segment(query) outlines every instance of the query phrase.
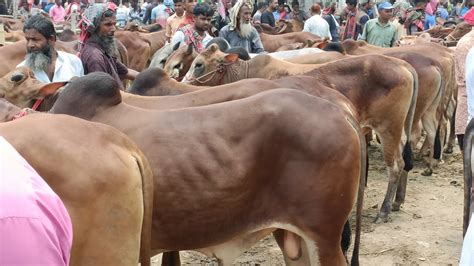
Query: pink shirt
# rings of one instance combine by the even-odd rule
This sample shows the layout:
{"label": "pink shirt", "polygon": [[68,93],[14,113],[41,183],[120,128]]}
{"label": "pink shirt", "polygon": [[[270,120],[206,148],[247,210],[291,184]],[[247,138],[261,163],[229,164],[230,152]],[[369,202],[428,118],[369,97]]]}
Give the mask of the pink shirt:
{"label": "pink shirt", "polygon": [[68,265],[72,242],[72,224],[66,209],[59,197],[36,172],[4,138],[0,136],[0,265]]}
{"label": "pink shirt", "polygon": [[49,14],[53,21],[54,22],[63,22],[66,13],[64,8],[55,4],[49,11]]}

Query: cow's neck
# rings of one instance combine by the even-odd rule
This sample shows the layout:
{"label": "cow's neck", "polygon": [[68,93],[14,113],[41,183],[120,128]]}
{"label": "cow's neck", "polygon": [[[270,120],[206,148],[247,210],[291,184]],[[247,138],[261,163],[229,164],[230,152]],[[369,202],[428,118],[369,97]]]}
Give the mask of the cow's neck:
{"label": "cow's neck", "polygon": [[316,68],[316,65],[304,64],[296,64],[292,63],[282,60],[274,58],[268,55],[260,55],[249,61],[248,75],[247,78],[258,78],[275,79],[286,76],[291,75],[299,75],[304,74]]}

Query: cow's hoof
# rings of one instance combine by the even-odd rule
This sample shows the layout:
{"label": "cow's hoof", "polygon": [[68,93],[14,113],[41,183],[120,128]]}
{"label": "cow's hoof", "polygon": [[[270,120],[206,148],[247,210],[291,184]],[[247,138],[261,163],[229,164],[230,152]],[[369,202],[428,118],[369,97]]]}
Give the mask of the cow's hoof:
{"label": "cow's hoof", "polygon": [[444,151],[444,153],[448,154],[452,154],[453,152],[453,147],[452,146],[448,146]]}
{"label": "cow's hoof", "polygon": [[385,214],[379,213],[375,219],[374,222],[376,224],[387,223],[389,221],[388,214]]}
{"label": "cow's hoof", "polygon": [[421,174],[421,175],[426,176],[431,176],[433,172],[433,170],[429,168],[426,168]]}
{"label": "cow's hoof", "polygon": [[392,204],[392,211],[399,211],[400,209],[401,203],[395,202]]}
{"label": "cow's hoof", "polygon": [[423,160],[423,156],[419,153],[417,155],[416,153],[413,157],[414,160],[417,161],[422,161]]}

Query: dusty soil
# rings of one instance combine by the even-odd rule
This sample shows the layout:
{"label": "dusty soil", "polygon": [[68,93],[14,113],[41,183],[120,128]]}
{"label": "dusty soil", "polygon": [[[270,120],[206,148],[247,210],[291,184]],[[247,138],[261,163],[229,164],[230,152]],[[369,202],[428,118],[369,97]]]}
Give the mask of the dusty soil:
{"label": "dusty soil", "polygon": [[[446,155],[430,177],[421,176],[424,165],[423,161],[415,161],[415,168],[409,175],[406,200],[400,211],[392,213],[389,223],[377,224],[372,223],[385,194],[387,183],[385,166],[383,164],[380,149],[377,145],[373,145],[369,148],[370,160],[369,179],[364,201],[362,242],[360,260],[362,265],[458,265],[462,242],[462,216],[463,194],[462,157],[457,146],[454,153]],[[242,255],[235,261],[235,265],[284,265],[283,258],[277,244],[271,237],[267,237],[254,247]],[[216,260],[208,259],[197,252],[181,252],[182,263],[186,265],[217,265]],[[157,256],[153,258],[153,265],[161,265],[161,257]]]}

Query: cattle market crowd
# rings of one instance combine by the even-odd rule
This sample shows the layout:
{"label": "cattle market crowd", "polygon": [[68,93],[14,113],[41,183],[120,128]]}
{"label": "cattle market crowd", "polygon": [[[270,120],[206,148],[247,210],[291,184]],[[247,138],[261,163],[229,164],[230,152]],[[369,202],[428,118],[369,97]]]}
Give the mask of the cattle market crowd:
{"label": "cattle market crowd", "polygon": [[359,248],[365,245],[362,223],[364,191],[370,179],[368,145],[379,147],[386,167],[387,189],[373,223],[390,223],[392,212],[400,211],[408,194],[415,156],[424,157],[423,176],[432,176],[439,163],[459,149],[464,167],[464,211],[462,215],[464,240],[457,263],[474,266],[474,182],[472,175],[474,119],[474,0],[247,0],[103,0],[0,0],[0,265],[151,265],[151,257],[162,253],[162,265],[181,265],[180,251],[193,250],[218,260],[218,265],[231,265],[238,256],[271,234],[281,250],[286,265],[359,265]]}

